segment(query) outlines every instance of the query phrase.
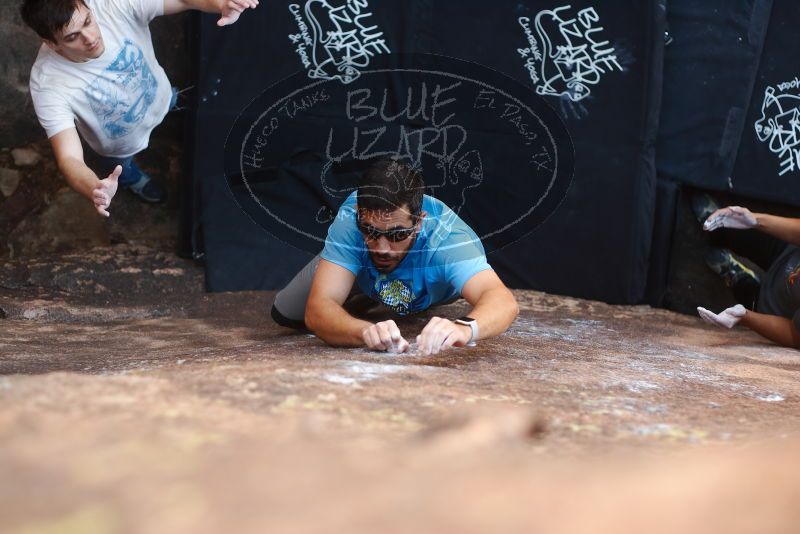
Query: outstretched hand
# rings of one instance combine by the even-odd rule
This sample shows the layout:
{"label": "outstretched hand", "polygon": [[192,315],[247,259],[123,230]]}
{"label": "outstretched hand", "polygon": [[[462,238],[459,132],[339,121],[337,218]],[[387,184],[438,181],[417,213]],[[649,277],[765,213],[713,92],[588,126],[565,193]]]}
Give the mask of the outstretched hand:
{"label": "outstretched hand", "polygon": [[747,311],[743,305],[738,304],[717,314],[716,314],[702,307],[698,307],[697,310],[700,317],[707,323],[720,327],[730,329],[743,319]]}
{"label": "outstretched hand", "polygon": [[738,206],[731,206],[716,210],[708,217],[702,228],[707,231],[714,231],[720,228],[739,229],[750,229],[756,227],[757,223],[756,219],[752,212],[746,208]]}
{"label": "outstretched hand", "polygon": [[122,167],[118,164],[108,177],[99,181],[97,186],[92,193],[92,199],[98,213],[105,217],[111,216],[107,210],[118,188],[118,179],[122,171]]}
{"label": "outstretched hand", "polygon": [[239,18],[244,10],[256,8],[259,4],[259,0],[223,0],[223,1],[220,11],[221,16],[217,23],[219,27],[230,25],[236,22]]}
{"label": "outstretched hand", "polygon": [[417,345],[419,349],[424,355],[437,354],[440,350],[444,350],[454,346],[459,347],[465,346],[472,334],[471,330],[467,327],[458,324],[448,319],[437,317],[433,317],[424,328],[421,333],[416,339]]}

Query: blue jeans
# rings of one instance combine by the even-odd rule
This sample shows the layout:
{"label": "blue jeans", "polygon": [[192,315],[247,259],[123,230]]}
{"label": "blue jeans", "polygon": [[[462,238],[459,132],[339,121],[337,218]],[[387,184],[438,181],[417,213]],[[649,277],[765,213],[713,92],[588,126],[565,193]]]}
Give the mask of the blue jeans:
{"label": "blue jeans", "polygon": [[[109,157],[99,155],[90,150],[87,154],[87,165],[97,174],[100,179],[106,178],[114,169],[118,165],[122,166],[122,173],[120,174],[118,182],[120,187],[127,187],[138,182],[144,174],[131,156],[123,158]],[[177,87],[172,87],[172,95],[170,103],[169,111],[173,111],[177,107],[178,91]]]}
{"label": "blue jeans", "polygon": [[127,187],[138,182],[144,174],[131,156],[124,158],[105,157],[94,154],[89,154],[87,163],[97,175],[101,179],[106,178],[114,169],[118,165],[122,166],[122,172],[119,177],[118,182],[120,187]]}

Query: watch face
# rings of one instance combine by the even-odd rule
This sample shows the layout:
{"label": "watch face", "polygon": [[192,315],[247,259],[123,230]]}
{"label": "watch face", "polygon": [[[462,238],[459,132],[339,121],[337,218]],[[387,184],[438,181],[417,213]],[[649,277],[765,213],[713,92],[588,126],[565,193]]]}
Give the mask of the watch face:
{"label": "watch face", "polygon": [[476,320],[468,316],[464,316],[460,318],[459,317],[458,321],[466,323],[474,322]]}

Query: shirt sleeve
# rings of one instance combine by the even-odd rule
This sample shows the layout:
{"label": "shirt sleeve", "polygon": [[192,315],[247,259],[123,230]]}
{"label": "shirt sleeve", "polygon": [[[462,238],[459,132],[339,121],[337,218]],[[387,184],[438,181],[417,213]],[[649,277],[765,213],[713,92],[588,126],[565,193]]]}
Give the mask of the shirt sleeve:
{"label": "shirt sleeve", "polygon": [[164,0],[107,0],[117,5],[123,13],[127,13],[141,23],[147,25],[155,18],[164,14]]}
{"label": "shirt sleeve", "polygon": [[471,278],[480,272],[492,269],[486,258],[484,248],[476,236],[465,233],[461,235],[456,235],[454,239],[448,239],[446,243],[438,248],[434,257],[434,262],[442,274],[443,279],[456,291],[461,294],[464,286]]}
{"label": "shirt sleeve", "polygon": [[34,106],[35,112],[40,123],[44,129],[49,139],[62,131],[75,127],[75,117],[69,104],[56,90],[42,90],[38,84],[32,81],[30,86],[31,96]]}
{"label": "shirt sleeve", "polygon": [[352,206],[344,205],[340,209],[334,221],[329,228],[324,248],[320,255],[321,258],[331,262],[347,269],[355,275],[359,274],[363,264],[362,259],[365,245],[357,228],[355,211]]}
{"label": "shirt sleeve", "polygon": [[137,14],[142,21],[149,24],[153,19],[164,14],[164,0],[135,0],[134,4],[137,4]]}
{"label": "shirt sleeve", "polygon": [[799,332],[800,332],[800,309],[798,309],[794,314],[792,318],[792,322],[794,326],[795,329]]}

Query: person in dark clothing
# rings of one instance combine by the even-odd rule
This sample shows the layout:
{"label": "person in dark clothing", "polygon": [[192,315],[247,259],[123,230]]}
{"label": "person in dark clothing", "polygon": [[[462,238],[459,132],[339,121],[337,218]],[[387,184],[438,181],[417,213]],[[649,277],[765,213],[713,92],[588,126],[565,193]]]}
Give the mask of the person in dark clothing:
{"label": "person in dark clothing", "polygon": [[727,229],[730,247],[747,256],[747,259],[739,257],[730,249],[713,249],[706,258],[709,266],[722,277],[744,303],[726,309],[717,314],[702,307],[697,307],[700,317],[706,322],[725,328],[742,325],[783,346],[800,348],[800,218],[790,218],[761,213],[754,213],[745,207],[731,206],[714,210],[705,220],[703,227],[708,233]]}

